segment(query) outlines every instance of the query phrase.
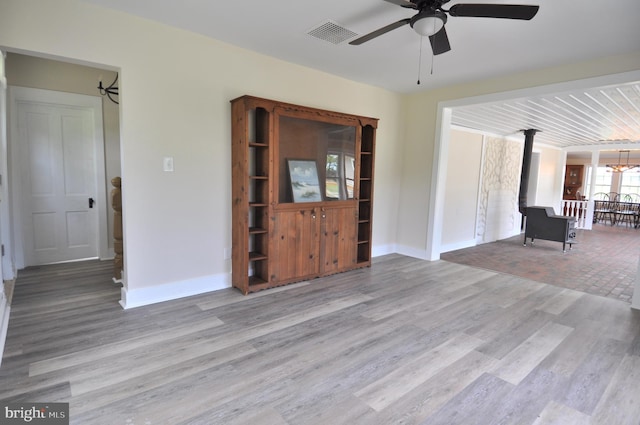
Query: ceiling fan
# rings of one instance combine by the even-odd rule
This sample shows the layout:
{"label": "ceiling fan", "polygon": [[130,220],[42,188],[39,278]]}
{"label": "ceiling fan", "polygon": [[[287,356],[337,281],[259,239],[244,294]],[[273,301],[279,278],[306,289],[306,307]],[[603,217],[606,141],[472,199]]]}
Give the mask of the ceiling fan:
{"label": "ceiling fan", "polygon": [[462,4],[456,4],[445,10],[442,6],[451,0],[383,0],[407,8],[414,9],[419,12],[411,18],[403,19],[376,30],[350,42],[351,45],[359,45],[400,27],[409,24],[418,34],[429,37],[434,56],[451,50],[449,40],[445,28],[447,20],[447,14],[454,17],[480,17],[527,20],[533,19],[540,7],[536,5],[490,4],[478,4],[474,3]]}

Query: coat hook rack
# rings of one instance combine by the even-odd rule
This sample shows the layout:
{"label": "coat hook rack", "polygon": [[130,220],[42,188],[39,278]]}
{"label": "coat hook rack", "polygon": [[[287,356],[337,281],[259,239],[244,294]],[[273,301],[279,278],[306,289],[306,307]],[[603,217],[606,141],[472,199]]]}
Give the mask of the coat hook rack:
{"label": "coat hook rack", "polygon": [[119,96],[119,90],[116,84],[118,79],[118,75],[117,73],[114,80],[108,87],[104,88],[102,81],[102,76],[100,76],[98,89],[101,95],[104,96],[106,95],[110,100],[116,104],[120,103],[111,96]]}

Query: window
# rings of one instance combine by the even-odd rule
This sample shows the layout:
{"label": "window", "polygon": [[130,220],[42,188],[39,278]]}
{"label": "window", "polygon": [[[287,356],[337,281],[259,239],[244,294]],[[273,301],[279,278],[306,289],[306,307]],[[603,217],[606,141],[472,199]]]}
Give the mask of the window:
{"label": "window", "polygon": [[355,159],[352,155],[345,154],[344,158],[345,162],[344,164],[345,172],[345,178],[347,197],[349,199],[353,198],[354,183],[355,163]]}
{"label": "window", "polygon": [[339,168],[339,155],[335,154],[327,154],[326,169],[326,187],[325,191],[326,199],[340,199],[340,183]]}
{"label": "window", "polygon": [[341,153],[328,153],[326,163],[326,184],[325,195],[327,200],[341,200],[353,198],[354,182],[355,160],[354,156],[340,152]]}
{"label": "window", "polygon": [[[597,167],[594,189],[593,193],[605,193],[609,194],[612,190],[611,188],[612,180],[613,173],[607,171],[607,167],[601,166]],[[588,195],[590,192],[592,169],[590,165],[587,172],[586,189],[585,195],[589,196]],[[640,190],[640,184],[639,187]]]}
{"label": "window", "polygon": [[620,194],[640,194],[640,173],[634,170],[630,170],[622,173]]}

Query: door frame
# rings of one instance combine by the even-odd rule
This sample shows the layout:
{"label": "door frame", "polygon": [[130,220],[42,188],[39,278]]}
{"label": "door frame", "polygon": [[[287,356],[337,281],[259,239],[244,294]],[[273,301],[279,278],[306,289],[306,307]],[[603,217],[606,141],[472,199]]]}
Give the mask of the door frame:
{"label": "door frame", "polygon": [[67,107],[76,108],[90,109],[93,115],[96,176],[97,189],[96,198],[96,206],[98,213],[98,255],[100,259],[107,259],[114,256],[108,250],[107,209],[108,202],[106,190],[106,179],[102,109],[102,97],[24,87],[9,86],[9,94],[8,111],[10,126],[8,145],[10,156],[9,170],[11,177],[9,189],[12,215],[11,224],[14,246],[9,248],[9,252],[14,256],[16,269],[25,268],[25,261],[24,246],[22,238],[22,224],[23,211],[21,199],[21,178],[16,166],[19,162],[18,149],[13,149],[12,146],[18,138],[17,104],[22,101],[50,104],[63,105]]}

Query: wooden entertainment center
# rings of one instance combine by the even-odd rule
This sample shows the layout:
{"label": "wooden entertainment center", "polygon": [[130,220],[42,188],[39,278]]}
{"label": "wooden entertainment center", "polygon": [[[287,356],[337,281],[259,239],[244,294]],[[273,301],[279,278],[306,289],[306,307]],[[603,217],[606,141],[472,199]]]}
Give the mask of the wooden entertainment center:
{"label": "wooden entertainment center", "polygon": [[329,111],[248,96],[231,100],[232,108],[232,285],[245,294],[268,288],[363,267],[371,266],[371,246],[375,140],[378,119]]}

